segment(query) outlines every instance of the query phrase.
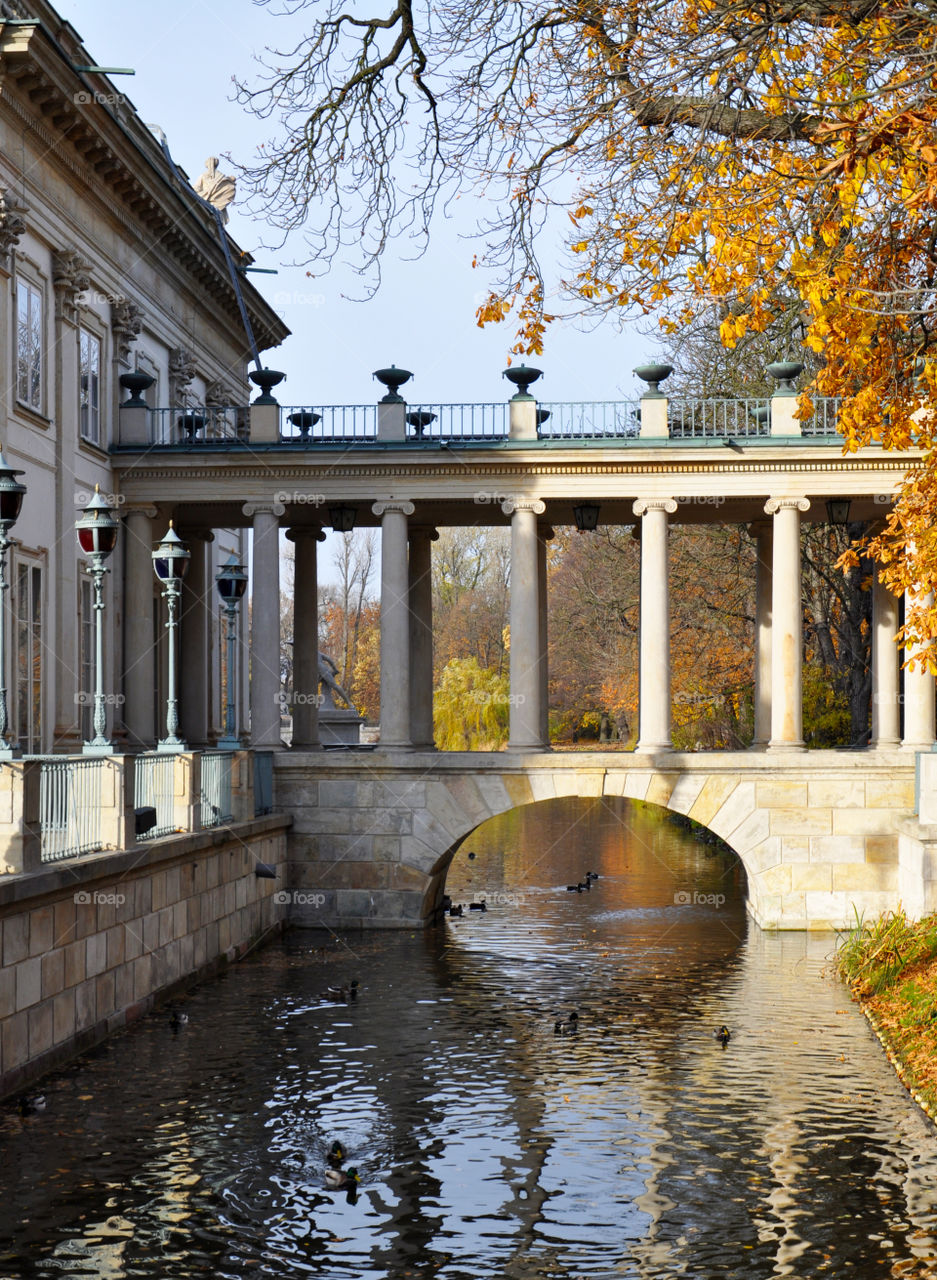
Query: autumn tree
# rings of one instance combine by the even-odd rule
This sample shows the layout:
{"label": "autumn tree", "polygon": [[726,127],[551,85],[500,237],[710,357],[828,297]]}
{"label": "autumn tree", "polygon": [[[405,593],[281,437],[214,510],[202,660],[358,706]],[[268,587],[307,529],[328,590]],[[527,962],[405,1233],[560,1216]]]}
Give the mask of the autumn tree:
{"label": "autumn tree", "polygon": [[[304,226],[319,270],[346,247],[376,279],[382,254],[394,234],[425,242],[436,203],[468,190],[485,193],[490,216],[478,237],[492,292],[478,314],[481,323],[516,318],[516,351],[539,353],[549,319],[561,311],[621,317],[653,311],[665,332],[675,332],[702,314],[714,319],[726,347],[783,323],[787,356],[806,345],[819,359],[811,393],[843,396],[840,424],[848,449],[878,439],[887,447],[919,446],[925,455],[873,549],[896,591],[937,577],[937,468],[934,461],[937,352],[937,0],[683,0],[660,6],[588,0],[392,0],[371,16],[346,11],[343,0],[299,1],[310,10],[309,33],[296,49],[274,56],[261,83],[240,86],[241,100],[277,122],[278,133],[248,175],[261,213],[285,230]],[[540,245],[555,246],[555,212],[569,215],[566,262],[554,277]],[[932,609],[909,613],[911,633],[935,631]]]}

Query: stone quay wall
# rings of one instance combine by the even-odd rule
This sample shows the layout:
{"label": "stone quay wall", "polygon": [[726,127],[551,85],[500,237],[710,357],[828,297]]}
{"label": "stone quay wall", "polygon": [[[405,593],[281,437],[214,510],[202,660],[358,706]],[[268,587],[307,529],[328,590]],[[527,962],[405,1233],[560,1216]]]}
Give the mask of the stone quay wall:
{"label": "stone quay wall", "polygon": [[255,875],[260,862],[283,872],[289,818],[272,815],[233,825],[159,840],[116,853],[97,854],[44,865],[40,871],[0,877],[0,1097],[16,1092],[151,1009],[158,1000],[236,960],[261,939],[281,929],[284,915],[276,880]]}

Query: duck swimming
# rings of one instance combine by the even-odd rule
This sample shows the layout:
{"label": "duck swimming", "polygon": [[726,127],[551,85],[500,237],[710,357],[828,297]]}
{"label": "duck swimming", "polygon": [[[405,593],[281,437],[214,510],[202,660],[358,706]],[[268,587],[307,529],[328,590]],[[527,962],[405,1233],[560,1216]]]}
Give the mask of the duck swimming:
{"label": "duck swimming", "polygon": [[332,1143],[326,1158],[329,1165],[335,1168],[340,1169],[346,1158],[346,1153],[344,1148],[340,1141],[336,1140]]}
{"label": "duck swimming", "polygon": [[714,1037],[725,1047],[729,1042],[731,1038],[731,1035],[728,1028],[723,1024],[713,1033]]}
{"label": "duck swimming", "polygon": [[332,1188],[338,1190],[355,1191],[360,1180],[356,1167],[351,1167],[343,1172],[339,1169],[326,1169],[325,1174],[326,1183]]}

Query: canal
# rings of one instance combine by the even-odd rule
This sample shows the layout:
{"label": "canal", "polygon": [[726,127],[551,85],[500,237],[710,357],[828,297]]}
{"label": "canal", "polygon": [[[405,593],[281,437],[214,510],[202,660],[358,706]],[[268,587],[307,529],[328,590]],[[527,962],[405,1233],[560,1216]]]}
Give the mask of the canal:
{"label": "canal", "polygon": [[[920,1277],[937,1275],[937,1145],[934,1128],[910,1101],[858,1011],[826,969],[833,937],[760,933],[745,917],[744,874],[734,858],[700,842],[656,812],[622,801],[565,799],[518,810],[484,824],[456,854],[447,888],[464,913],[431,931],[333,936],[323,931],[293,933],[180,1000],[175,1021],[164,1008],[41,1085],[44,1102],[24,1113],[15,1103],[0,1108],[0,1280],[39,1277],[329,1277],[454,1280],[613,1277]],[[337,1139],[361,1178],[355,1194],[325,1184],[326,1152]],[[319,993],[359,981],[358,1000],[338,1004]],[[732,1037],[724,1046],[713,1033],[724,1024]]]}

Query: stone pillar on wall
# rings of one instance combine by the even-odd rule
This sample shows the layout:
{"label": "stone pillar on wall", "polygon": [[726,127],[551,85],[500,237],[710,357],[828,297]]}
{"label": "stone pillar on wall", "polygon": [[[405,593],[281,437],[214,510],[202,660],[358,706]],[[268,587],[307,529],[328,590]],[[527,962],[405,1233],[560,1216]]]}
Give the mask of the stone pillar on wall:
{"label": "stone pillar on wall", "polygon": [[293,599],[293,667],[292,748],[296,750],[319,750],[321,746],[319,728],[319,675],[317,543],[325,540],[325,534],[316,526],[289,529],[286,536],[296,545]]}
{"label": "stone pillar on wall", "polygon": [[877,749],[897,748],[900,738],[900,654],[895,639],[898,628],[898,600],[885,585],[875,567],[873,568],[872,629],[872,701],[870,746]]}
{"label": "stone pillar on wall", "polygon": [[769,499],[765,506],[766,513],[773,516],[772,601],[772,629],[771,736],[769,747],[773,750],[800,750],[804,748],[802,725],[803,620],[801,578],[800,516],[810,508],[809,500],[803,497],[780,497]]}
{"label": "stone pillar on wall", "polygon": [[156,740],[156,706],[157,672],[154,630],[154,577],[152,554],[154,544],[153,521],[157,514],[156,506],[123,507],[123,557],[124,579],[122,633],[123,647],[122,664],[123,720],[129,748],[134,751],[152,747]]}
{"label": "stone pillar on wall", "polygon": [[750,532],[756,543],[756,601],[754,651],[754,730],[752,746],[756,748],[766,748],[771,738],[772,590],[773,531],[771,522],[759,521],[751,527]]}
{"label": "stone pillar on wall", "polygon": [[380,688],[381,692],[380,745],[386,749],[410,749],[410,678],[411,670],[407,517],[415,512],[414,504],[404,499],[375,502],[372,511],[381,521]]}
{"label": "stone pillar on wall", "polygon": [[549,747],[550,742],[549,725],[549,638],[548,615],[548,543],[554,536],[554,529],[548,525],[539,524],[537,532],[538,540],[537,552],[538,556],[537,564],[540,626],[539,648],[540,704],[540,736],[544,747]]}
{"label": "stone pillar on wall", "polygon": [[438,540],[438,533],[435,528],[409,525],[408,585],[410,625],[410,737],[413,748],[421,750],[434,750],[433,697],[433,616],[431,556],[432,542]]}
{"label": "stone pillar on wall", "polygon": [[671,498],[638,499],[633,506],[634,514],[641,517],[640,646],[639,691],[639,734],[636,751],[671,750],[671,690],[669,598],[668,515],[677,511],[677,503]]}
{"label": "stone pillar on wall", "polygon": [[280,502],[259,500],[246,503],[242,512],[252,520],[250,679],[250,743],[252,747],[266,750],[282,748],[281,729],[281,681],[279,571],[279,519],[286,509]]}
{"label": "stone pillar on wall", "polygon": [[502,504],[503,513],[511,516],[510,677],[510,724],[509,747],[516,750],[539,751],[547,746],[543,733],[542,697],[543,689],[542,669],[544,625],[542,615],[546,602],[541,598],[539,558],[542,541],[538,534],[537,517],[545,512],[545,504],[540,499],[511,499]]}
{"label": "stone pillar on wall", "polygon": [[208,579],[208,547],[215,535],[209,530],[187,528],[179,534],[191,551],[188,569],[182,584],[180,607],[180,623],[179,706],[182,738],[194,749],[209,745],[211,669],[211,613],[214,603],[215,584]]}

